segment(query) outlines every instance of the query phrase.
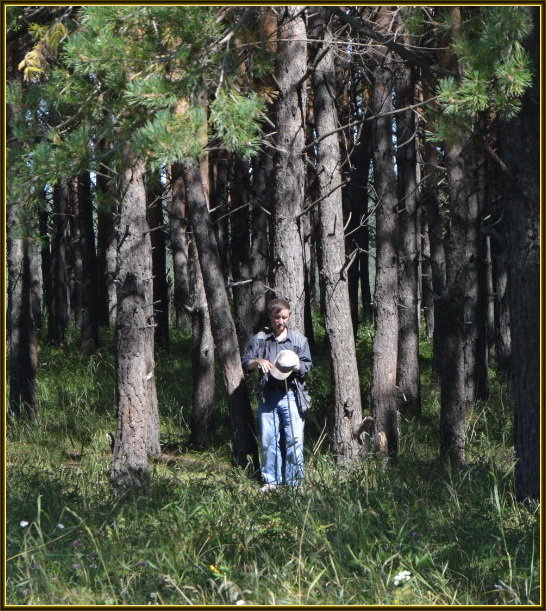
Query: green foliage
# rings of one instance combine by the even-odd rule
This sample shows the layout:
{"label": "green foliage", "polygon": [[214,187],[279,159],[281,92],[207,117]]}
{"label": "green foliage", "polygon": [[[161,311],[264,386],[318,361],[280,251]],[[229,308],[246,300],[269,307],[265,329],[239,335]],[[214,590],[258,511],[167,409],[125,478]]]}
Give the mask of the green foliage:
{"label": "green foliage", "polygon": [[141,128],[136,131],[133,141],[137,151],[147,155],[154,168],[162,167],[161,165],[183,160],[188,157],[198,157],[203,150],[203,142],[196,136],[202,130],[206,120],[204,111],[200,106],[187,109],[183,114],[174,113],[169,110],[161,110]]}
{"label": "green foliage", "polygon": [[6,6],[5,10],[6,22],[6,32],[11,35],[15,35],[21,32],[23,25],[24,9],[26,8],[23,6]]}
{"label": "green foliage", "polygon": [[[63,349],[42,345],[38,384],[39,420],[35,423],[9,422],[7,452],[7,603],[18,605],[231,605],[241,601],[256,605],[528,605],[539,603],[539,507],[515,502],[512,480],[511,411],[503,381],[492,374],[490,403],[477,408],[470,422],[470,464],[456,472],[437,463],[438,391],[424,360],[422,419],[403,421],[399,462],[390,465],[371,455],[352,472],[339,469],[319,441],[322,430],[306,429],[307,477],[303,492],[284,489],[265,494],[246,474],[230,466],[227,428],[209,452],[192,452],[185,445],[190,408],[191,369],[188,356],[192,339],[174,333],[171,349],[158,352],[156,373],[162,422],[161,437],[168,460],[152,464],[152,482],[148,494],[114,498],[107,479],[111,458],[106,434],[115,428],[114,363],[107,346],[114,340],[110,332],[101,337],[105,349],[88,358],[79,353],[75,335]],[[316,383],[327,393],[327,354],[321,338],[316,351]],[[366,360],[371,342],[366,329],[359,336],[359,354]],[[220,403],[220,422],[227,421],[227,407]]]}
{"label": "green foliage", "polygon": [[210,120],[216,135],[228,151],[238,153],[244,159],[248,159],[257,153],[260,142],[260,127],[256,119],[262,115],[265,108],[264,102],[255,94],[251,93],[246,96],[239,94],[235,91],[229,91],[220,90],[210,106],[211,115]]}
{"label": "green foliage", "polygon": [[449,138],[453,123],[468,132],[479,114],[485,111],[491,111],[506,117],[513,117],[521,109],[521,97],[530,85],[532,77],[529,60],[521,45],[521,41],[529,33],[531,25],[528,13],[524,7],[510,6],[472,7],[463,12],[463,20],[460,28],[456,28],[451,44],[454,52],[458,58],[461,69],[461,78],[449,77],[439,80],[438,93],[441,111],[438,115],[438,139]]}
{"label": "green foliage", "polygon": [[173,87],[172,83],[162,75],[158,74],[154,74],[144,77],[138,77],[133,79],[128,82],[124,92],[124,99],[132,106],[137,106],[141,104],[152,110],[158,110],[173,107],[179,100],[181,96]]}
{"label": "green foliage", "polygon": [[[82,171],[95,168],[98,142],[129,142],[155,167],[203,154],[211,140],[216,145],[249,157],[257,150],[263,104],[255,93],[240,94],[237,87],[248,90],[247,82],[235,77],[239,62],[235,52],[218,44],[225,27],[216,7],[148,6],[84,6],[78,10],[78,20],[70,32],[58,21],[48,25],[31,25],[31,36],[35,43],[21,68],[29,75],[34,74],[41,82],[25,88],[10,86],[10,104],[29,109],[32,114],[20,112],[13,126],[28,172],[14,179],[25,185],[28,173],[43,184],[63,180]],[[124,161],[111,159],[109,165],[119,165]],[[216,98],[209,108],[208,101],[215,91]],[[223,89],[229,81],[229,93]]]}

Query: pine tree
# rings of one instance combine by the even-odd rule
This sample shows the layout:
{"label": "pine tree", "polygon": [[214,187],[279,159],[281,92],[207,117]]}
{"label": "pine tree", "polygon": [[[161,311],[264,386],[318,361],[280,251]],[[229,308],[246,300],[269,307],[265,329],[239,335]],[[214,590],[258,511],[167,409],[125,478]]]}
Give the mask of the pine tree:
{"label": "pine tree", "polygon": [[276,105],[276,118],[277,132],[275,140],[275,180],[273,188],[274,205],[273,214],[273,271],[276,296],[288,299],[292,308],[291,324],[300,331],[304,331],[305,291],[305,264],[303,238],[298,218],[303,209],[304,199],[305,166],[304,153],[305,137],[306,87],[302,80],[307,68],[306,22],[301,7],[287,6],[278,11],[278,31],[276,77],[279,89]]}
{"label": "pine tree", "polygon": [[442,363],[441,370],[442,404],[440,428],[441,455],[459,463],[465,460],[466,422],[476,397],[477,311],[478,205],[475,189],[470,189],[471,181],[469,151],[469,137],[476,129],[480,113],[486,110],[508,116],[515,114],[521,106],[520,97],[529,83],[530,76],[525,55],[519,41],[530,28],[525,13],[515,7],[471,8],[440,9],[439,18],[444,20],[447,36],[443,39],[446,48],[441,57],[444,68],[455,70],[455,76],[442,79],[439,84],[439,101],[443,113],[437,117],[437,138],[442,142],[446,160],[450,210],[450,221],[446,246],[446,288],[442,298]]}
{"label": "pine tree", "polygon": [[[80,9],[78,26],[63,42],[63,57],[53,66],[38,61],[38,55],[27,56],[24,68],[30,79],[40,79],[43,104],[59,117],[56,127],[45,129],[33,153],[45,181],[67,180],[80,174],[83,169],[100,169],[99,144],[104,140],[124,145],[109,162],[122,172],[129,171],[124,155],[145,160],[151,170],[176,162],[199,158],[208,146],[221,146],[247,157],[258,149],[259,118],[263,105],[259,98],[234,79],[237,57],[226,49],[230,29],[236,25],[235,19],[223,24],[215,7],[122,7],[88,6]],[[233,450],[238,456],[256,454],[246,443]],[[123,238],[124,232],[122,228],[118,238]]]}
{"label": "pine tree", "polygon": [[[396,303],[398,288],[398,262],[396,246],[397,226],[396,206],[397,202],[394,160],[392,114],[393,106],[392,98],[394,58],[392,52],[383,46],[377,49],[372,100],[372,111],[378,118],[375,125],[374,150],[374,183],[378,200],[376,216],[377,249],[375,302],[376,308],[376,328],[373,347],[372,410],[375,421],[375,438],[378,449],[384,455],[397,456],[399,440],[396,377],[398,346],[398,311]],[[390,18],[388,8],[381,7],[377,20],[383,30],[389,28]]]}
{"label": "pine tree", "polygon": [[519,500],[540,499],[540,337],[538,331],[540,327],[540,264],[539,175],[540,113],[539,61],[540,21],[538,7],[525,7],[525,12],[533,27],[523,42],[533,62],[533,73],[532,86],[523,97],[521,114],[501,123],[499,128],[500,152],[508,171],[504,181],[506,188],[504,197],[507,220],[506,224],[510,258],[509,280],[510,284],[509,293],[512,349],[511,384],[515,408],[515,447],[517,458],[515,473],[516,494]]}
{"label": "pine tree", "polygon": [[[398,210],[398,251],[399,273],[398,281],[399,325],[399,336],[397,374],[397,383],[399,391],[401,412],[407,415],[419,415],[421,411],[419,353],[419,319],[418,280],[420,244],[418,238],[421,229],[418,225],[417,203],[418,199],[416,145],[415,141],[416,129],[415,114],[411,108],[415,101],[416,74],[410,65],[403,65],[396,72],[394,78],[395,108],[404,111],[396,115],[396,156],[399,205]],[[407,43],[409,36],[402,27],[402,39]]]}
{"label": "pine tree", "polygon": [[334,402],[334,450],[338,463],[347,466],[353,464],[360,459],[358,431],[362,421],[362,409],[359,388],[359,380],[345,264],[345,247],[340,165],[341,159],[338,135],[334,133],[338,123],[335,102],[335,69],[333,52],[331,48],[333,37],[332,32],[326,21],[327,14],[324,10],[318,9],[312,21],[314,36],[323,42],[316,51],[321,57],[314,67],[313,77],[315,129],[318,141],[316,145],[316,169],[321,199],[319,212],[323,283],[325,294],[325,322],[332,362],[332,375]]}

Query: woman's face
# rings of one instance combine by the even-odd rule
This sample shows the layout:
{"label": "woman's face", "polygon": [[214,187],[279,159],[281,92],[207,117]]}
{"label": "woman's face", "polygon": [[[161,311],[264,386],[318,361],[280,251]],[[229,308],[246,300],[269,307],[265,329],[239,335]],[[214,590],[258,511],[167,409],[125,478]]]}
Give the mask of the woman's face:
{"label": "woman's face", "polygon": [[276,312],[272,313],[270,318],[271,328],[275,336],[278,336],[288,325],[290,317],[290,310],[286,308]]}

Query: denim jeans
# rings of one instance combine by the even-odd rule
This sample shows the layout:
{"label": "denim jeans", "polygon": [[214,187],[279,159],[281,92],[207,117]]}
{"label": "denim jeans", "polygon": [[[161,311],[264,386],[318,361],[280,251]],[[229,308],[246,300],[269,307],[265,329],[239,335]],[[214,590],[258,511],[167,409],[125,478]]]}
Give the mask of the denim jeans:
{"label": "denim jeans", "polygon": [[261,439],[261,471],[264,482],[270,484],[277,484],[298,485],[303,478],[303,444],[304,422],[299,412],[294,393],[290,390],[287,395],[284,391],[270,390],[266,394],[264,402],[259,406],[258,413],[259,428]]}

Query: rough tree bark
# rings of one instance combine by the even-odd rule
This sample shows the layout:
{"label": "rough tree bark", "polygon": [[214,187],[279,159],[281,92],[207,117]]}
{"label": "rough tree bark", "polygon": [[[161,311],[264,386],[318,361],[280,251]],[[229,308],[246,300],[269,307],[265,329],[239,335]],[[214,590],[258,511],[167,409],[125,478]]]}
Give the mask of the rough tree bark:
{"label": "rough tree bark", "polygon": [[353,263],[349,268],[349,288],[353,326],[356,336],[359,320],[359,295],[362,303],[362,320],[367,323],[373,321],[372,301],[369,271],[369,207],[368,184],[373,151],[372,130],[366,123],[361,135],[361,140],[356,146],[351,157],[350,183],[349,187],[350,209],[350,221],[347,228],[347,255],[352,256],[355,249],[359,249]]}
{"label": "rough tree bark", "polygon": [[200,167],[198,161],[186,160],[182,165],[187,198],[189,220],[192,226],[202,271],[217,356],[221,367],[228,400],[232,439],[232,455],[235,463],[242,466],[258,467],[258,451],[248,390],[241,363],[235,327],[231,313],[223,276],[217,247],[202,182]]}
{"label": "rough tree bark", "polygon": [[[375,291],[376,313],[376,327],[373,350],[372,387],[372,410],[374,418],[374,436],[376,445],[380,454],[397,456],[399,438],[398,423],[396,377],[398,345],[398,309],[396,304],[398,288],[397,225],[397,201],[392,128],[392,116],[381,116],[375,122],[374,182],[378,200],[376,216],[376,286]],[[372,110],[375,115],[392,112],[393,58],[385,46],[378,51],[378,63],[374,71],[374,84],[372,98]],[[379,21],[385,27],[389,22],[389,10],[381,6]]]}
{"label": "rough tree bark", "polygon": [[252,200],[252,218],[250,254],[251,258],[251,273],[253,280],[251,284],[251,298],[253,305],[253,331],[256,333],[264,320],[269,281],[269,263],[271,259],[270,223],[272,206],[272,196],[269,186],[273,180],[273,159],[268,151],[262,151],[253,161]]}
{"label": "rough tree bark", "polygon": [[509,270],[509,293],[512,353],[511,372],[511,384],[515,407],[515,451],[518,459],[515,470],[516,495],[519,500],[540,498],[540,337],[538,331],[540,327],[540,224],[539,220],[540,198],[539,187],[540,103],[539,68],[540,13],[538,7],[527,7],[533,21],[533,30],[523,44],[533,61],[533,84],[524,96],[522,109],[518,116],[500,126],[499,137],[501,157],[507,165],[512,179],[507,182],[505,211],[506,209],[510,259]]}
{"label": "rough tree bark", "polygon": [[47,199],[44,192],[42,192],[39,204],[39,209],[38,213],[39,217],[40,254],[37,258],[38,262],[41,266],[40,273],[35,275],[37,279],[42,278],[41,287],[41,299],[37,300],[38,311],[35,311],[34,316],[37,322],[37,326],[40,330],[43,325],[43,315],[42,311],[51,312],[50,299],[51,257],[50,226],[51,218]]}
{"label": "rough tree bark", "polygon": [[209,446],[214,428],[215,410],[214,396],[215,392],[215,353],[208,306],[199,259],[195,243],[192,239],[187,247],[190,260],[190,274],[192,290],[192,305],[191,310],[192,332],[192,369],[193,373],[192,406],[190,429],[190,442],[195,449],[203,449]]}
{"label": "rough tree bark", "polygon": [[230,263],[235,321],[239,343],[240,351],[244,351],[253,332],[254,321],[253,316],[254,308],[251,298],[250,286],[252,281],[251,268],[250,243],[251,232],[250,193],[250,177],[247,164],[239,159],[234,159],[232,165],[231,198],[232,213],[229,218],[231,230],[230,235]]}
{"label": "rough tree bark", "polygon": [[81,288],[83,280],[83,264],[81,256],[80,241],[80,229],[78,221],[79,213],[78,200],[76,195],[77,189],[72,178],[68,183],[68,236],[66,252],[67,252],[67,268],[69,291],[70,314],[77,327],[81,329],[82,319]]}
{"label": "rough tree bark", "polygon": [[[15,194],[6,209],[8,293],[7,321],[9,365],[9,408],[12,414],[18,417],[34,418],[37,410],[36,397],[36,373],[38,361],[37,333],[32,304],[32,287],[35,280],[32,273],[35,267],[31,259],[36,251],[31,246],[32,236],[29,232],[29,222],[28,215],[19,196]],[[7,47],[6,67],[8,79],[12,82],[16,80],[22,81],[22,74],[17,67],[23,53],[19,46],[19,39],[15,39]],[[20,108],[8,105],[7,130],[10,142],[8,155],[17,153],[20,146],[14,132],[15,123],[22,119]]]}
{"label": "rough tree bark", "polygon": [[125,151],[129,166],[121,172],[120,191],[123,195],[121,200],[117,230],[117,263],[116,386],[118,425],[114,442],[112,467],[110,477],[115,489],[133,488],[145,485],[148,479],[148,457],[159,454],[159,422],[155,380],[152,257],[150,235],[146,215],[146,194],[144,184],[144,165],[142,161],[134,158],[131,151]]}
{"label": "rough tree bark", "polygon": [[[224,151],[212,151],[208,156],[208,168],[207,176],[203,175],[203,180],[210,184],[208,201],[210,202],[210,213],[218,248],[224,279],[227,283],[229,270],[229,218],[227,215],[228,211],[228,154]],[[207,191],[206,185],[204,185],[206,193]]]}
{"label": "rough tree bark", "polygon": [[322,267],[325,295],[325,324],[331,356],[334,404],[334,451],[338,464],[348,466],[360,459],[358,432],[362,419],[360,388],[347,279],[342,194],[341,187],[341,161],[338,134],[331,134],[338,126],[337,113],[335,103],[335,72],[333,51],[331,47],[333,36],[327,25],[324,11],[316,7],[313,22],[313,35],[324,41],[317,51],[322,57],[316,66],[313,75],[315,127],[317,136],[320,140],[317,145],[317,174],[321,198],[319,218],[321,227]]}
{"label": "rough tree bark", "polygon": [[289,300],[292,310],[291,320],[293,328],[304,330],[304,305],[305,301],[304,278],[305,273],[303,240],[297,216],[303,210],[304,194],[305,162],[304,157],[306,97],[305,84],[301,82],[307,68],[305,17],[300,6],[284,6],[278,8],[278,33],[276,75],[279,90],[276,109],[276,134],[274,200],[273,245],[274,287],[276,295]]}
{"label": "rough tree bark", "polygon": [[510,375],[511,349],[510,314],[508,292],[508,272],[509,258],[507,250],[506,229],[504,229],[507,221],[503,220],[496,230],[499,235],[491,240],[491,244],[493,264],[495,320],[495,340],[496,346],[495,351],[498,368],[507,379]]}
{"label": "rough tree bark", "polygon": [[[465,458],[466,430],[467,420],[476,396],[477,291],[477,239],[478,213],[477,198],[471,195],[469,187],[469,177],[465,159],[470,142],[459,127],[453,126],[452,134],[444,146],[449,199],[450,219],[445,249],[446,255],[446,289],[441,298],[442,322],[441,326],[442,340],[440,435],[440,456],[454,464],[464,463]],[[460,22],[460,7],[449,7],[454,27]],[[444,52],[443,61],[456,62],[451,51]]]}
{"label": "rough tree bark", "polygon": [[450,213],[450,222],[446,246],[446,289],[441,300],[442,322],[441,326],[442,344],[440,435],[440,456],[456,464],[465,462],[466,422],[475,399],[476,315],[477,293],[477,270],[476,266],[477,248],[476,240],[477,206],[474,198],[469,197],[464,160],[465,143],[462,134],[456,139],[446,144],[446,159]]}
{"label": "rough tree bark", "polygon": [[89,172],[85,172],[73,180],[72,184],[75,190],[73,196],[77,204],[77,221],[79,233],[79,242],[76,246],[79,251],[79,256],[81,260],[81,275],[80,296],[82,351],[86,354],[92,353],[99,346],[98,321],[99,323],[97,292],[97,264],[95,246],[95,235],[93,223],[93,205],[91,195],[91,182]]}
{"label": "rough tree bark", "polygon": [[116,312],[116,288],[115,284],[116,252],[114,221],[114,204],[112,190],[112,180],[106,173],[107,169],[103,168],[101,173],[97,174],[97,245],[98,287],[97,291],[99,301],[98,308],[100,324],[106,326],[115,324]]}
{"label": "rough tree bark", "polygon": [[[316,346],[313,326],[312,307],[322,298],[318,295],[317,270],[317,262],[318,236],[320,232],[318,217],[318,207],[312,204],[318,199],[319,188],[315,164],[306,163],[306,168],[304,210],[311,205],[310,209],[299,217],[299,228],[303,245],[304,267],[304,334],[308,340],[311,352],[313,352]],[[314,124],[312,99],[308,99],[307,104],[306,135],[306,142],[314,140]],[[312,88],[308,88],[308,93],[312,96]]]}
{"label": "rough tree bark", "polygon": [[48,330],[47,337],[49,342],[54,345],[60,345],[64,343],[69,317],[70,306],[69,301],[66,253],[66,243],[68,227],[67,211],[68,207],[68,186],[64,184],[57,184],[53,189],[52,199],[53,203],[52,225],[51,268],[49,287],[49,296],[50,310],[48,318]]}
{"label": "rough tree bark", "polygon": [[171,171],[171,194],[169,215],[170,227],[170,240],[173,262],[173,299],[176,318],[178,328],[182,330],[189,330],[191,322],[187,308],[190,307],[191,302],[190,293],[189,258],[187,228],[187,210],[181,164],[173,164]]}
{"label": "rough tree bark", "polygon": [[[427,339],[432,340],[434,333],[434,295],[432,279],[431,250],[428,222],[426,216],[426,212],[422,215],[421,242],[421,284],[422,306],[425,322],[426,329],[425,330]],[[423,198],[421,197],[420,205],[423,206]]]}
{"label": "rough tree bark", "polygon": [[444,243],[444,231],[440,208],[441,204],[437,186],[440,181],[439,172],[435,169],[438,165],[438,152],[436,146],[425,140],[423,144],[423,157],[426,169],[426,175],[422,191],[422,204],[426,218],[426,223],[428,227],[428,236],[430,244],[430,269],[434,302],[433,356],[432,363],[432,370],[439,377],[441,368],[442,332],[441,324],[443,319],[441,313],[442,303],[439,297],[444,294],[446,283],[446,265]]}
{"label": "rough tree bark", "polygon": [[[476,381],[475,396],[476,400],[487,401],[489,397],[489,391],[488,372],[491,355],[489,349],[489,336],[490,330],[489,309],[490,282],[492,282],[490,260],[487,251],[487,237],[482,230],[483,226],[482,219],[489,215],[488,205],[487,162],[483,148],[473,145],[467,172],[472,178],[472,197],[477,199],[477,230],[476,241],[477,255],[476,259],[477,275],[476,330],[476,356],[475,373]],[[487,128],[485,120],[483,117],[479,124],[480,133],[484,134]]]}
{"label": "rough tree bark", "polygon": [[[398,213],[398,250],[399,272],[398,316],[399,328],[397,378],[401,411],[407,415],[419,416],[421,409],[419,350],[418,276],[419,254],[419,229],[417,225],[417,192],[416,125],[414,111],[410,109],[398,114],[396,120],[396,129],[397,143],[396,154],[399,204]],[[415,76],[410,66],[404,64],[396,72],[395,79],[396,109],[406,108],[415,102]]]}
{"label": "rough tree bark", "polygon": [[152,252],[154,319],[156,324],[154,337],[157,347],[167,347],[169,343],[169,294],[167,278],[167,263],[163,195],[164,189],[158,172],[148,172],[146,176],[146,187],[148,203],[147,211],[151,242]]}
{"label": "rough tree bark", "polygon": [[8,238],[7,242],[8,284],[8,332],[10,388],[9,405],[11,413],[17,417],[34,418],[37,410],[36,397],[36,373],[38,361],[37,331],[32,309],[31,291],[33,282],[31,257],[33,256],[31,245],[31,237],[27,235],[22,219],[22,207],[20,203],[11,201],[7,208],[7,226]]}

